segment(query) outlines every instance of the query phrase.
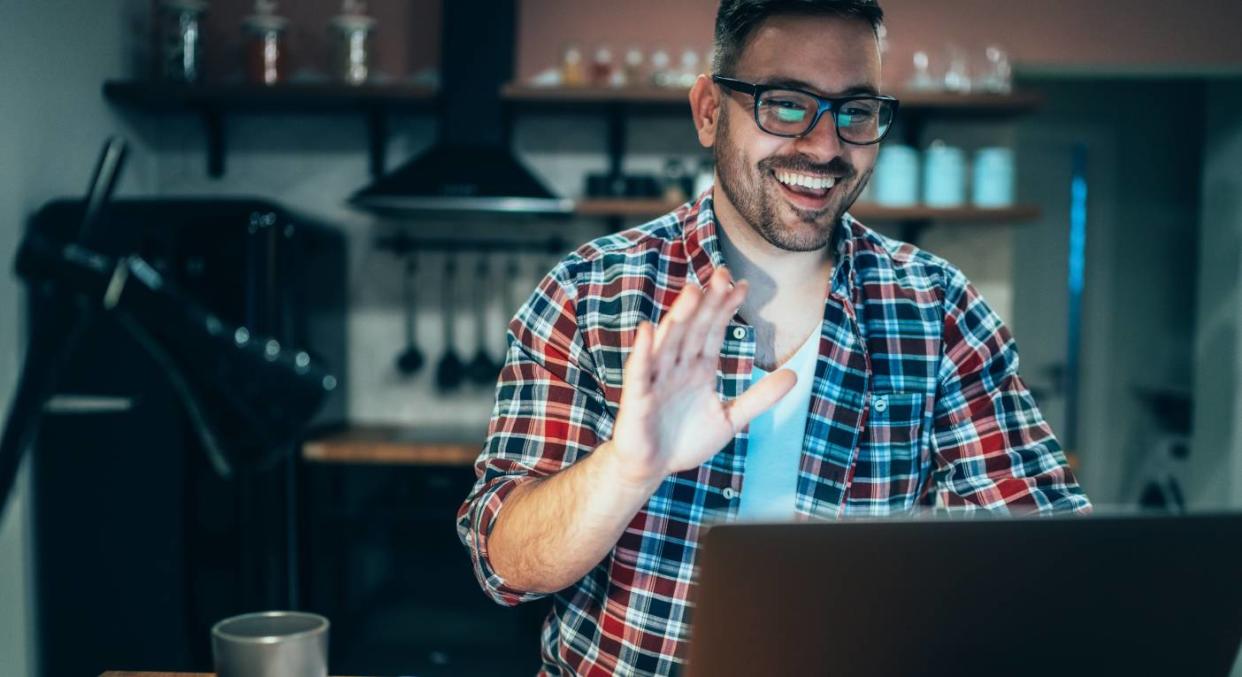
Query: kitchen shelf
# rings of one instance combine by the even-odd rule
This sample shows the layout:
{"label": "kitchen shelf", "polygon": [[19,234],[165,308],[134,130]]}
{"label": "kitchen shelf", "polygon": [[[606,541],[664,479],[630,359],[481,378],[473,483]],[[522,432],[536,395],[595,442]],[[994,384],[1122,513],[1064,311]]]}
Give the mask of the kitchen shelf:
{"label": "kitchen shelf", "polygon": [[898,222],[917,221],[967,223],[1018,223],[1031,221],[1039,218],[1041,211],[1037,205],[1022,205],[1004,208],[985,208],[969,207],[947,208],[923,207],[897,208],[870,204],[857,204],[849,212],[861,221]]}
{"label": "kitchen shelf", "polygon": [[655,217],[667,213],[680,206],[683,202],[673,202],[657,199],[615,198],[591,198],[576,201],[574,211],[575,215],[582,216],[612,218]]}
{"label": "kitchen shelf", "polygon": [[355,86],[331,83],[262,85],[246,84],[185,84],[148,81],[113,81],[105,82],[103,92],[108,100],[131,105],[148,110],[192,110],[204,107],[241,111],[272,110],[290,111],[368,109],[375,106],[418,109],[425,108],[435,99],[436,91],[428,87],[395,84],[391,85],[366,84]]}
{"label": "kitchen shelf", "polygon": [[[628,118],[636,114],[654,114],[671,115],[689,113],[688,89],[645,86],[621,87],[546,87],[510,83],[502,87],[501,97],[510,106],[510,117],[515,111],[550,112],[586,112],[603,114],[607,122],[607,150],[610,176],[622,176],[623,170]],[[899,116],[901,139],[908,145],[921,146],[927,123],[932,119],[1002,119],[1029,114],[1043,105],[1043,95],[1022,91],[1004,94],[925,92],[906,91],[894,93],[902,101]],[[1033,220],[1040,214],[1037,207],[1025,206],[1007,209],[932,209],[928,208],[894,209],[861,204],[851,211],[861,220],[896,222],[901,225],[903,239],[915,243],[924,229],[937,222],[984,222],[1011,223]],[[660,200],[592,200],[579,201],[575,214],[607,218],[617,230],[625,218],[660,215],[676,207]]]}
{"label": "kitchen shelf", "polygon": [[[658,106],[670,109],[688,107],[688,89],[641,86],[627,87],[543,87],[510,83],[502,89],[502,98],[512,103],[543,107],[594,107],[604,105],[643,106]],[[940,114],[955,114],[972,117],[1018,115],[1033,111],[1043,103],[1043,96],[1028,92],[1016,92],[1009,94],[961,94],[938,92],[898,92],[894,95],[901,99],[901,114],[933,112]]]}
{"label": "kitchen shelf", "polygon": [[688,108],[688,89],[643,86],[621,87],[543,87],[511,83],[504,86],[501,91],[502,99],[514,103],[559,105],[563,106],[609,104],[652,104],[665,106],[672,108],[684,106]]}
{"label": "kitchen shelf", "polygon": [[[1003,208],[979,208],[971,207],[949,208],[916,207],[902,208],[886,207],[868,203],[857,203],[849,212],[862,221],[895,222],[923,221],[934,222],[1018,223],[1037,219],[1041,212],[1038,206],[1025,205]],[[575,215],[617,218],[642,217],[656,217],[673,210],[681,204],[660,200],[620,199],[584,199],[576,202]]]}
{"label": "kitchen shelf", "polygon": [[249,84],[184,84],[153,81],[112,81],[104,82],[103,91],[104,98],[116,104],[151,113],[193,112],[202,116],[206,134],[208,174],[217,178],[225,174],[225,147],[224,113],[285,112],[357,112],[367,116],[371,172],[375,177],[382,174],[386,165],[387,117],[392,112],[418,112],[431,110],[435,105],[436,91],[429,87],[407,84],[370,84],[355,86],[332,83],[293,83],[268,86]]}

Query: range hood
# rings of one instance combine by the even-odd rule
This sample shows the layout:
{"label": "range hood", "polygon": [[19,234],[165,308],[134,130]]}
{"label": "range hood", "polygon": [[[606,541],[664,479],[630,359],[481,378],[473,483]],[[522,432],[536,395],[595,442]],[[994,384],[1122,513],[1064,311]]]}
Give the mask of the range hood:
{"label": "range hood", "polygon": [[357,192],[349,201],[357,207],[385,213],[465,212],[544,214],[567,214],[573,211],[573,200],[557,197],[512,152],[500,88],[513,76],[516,27],[516,0],[446,0],[442,5],[441,89],[438,104],[438,141],[431,149]]}

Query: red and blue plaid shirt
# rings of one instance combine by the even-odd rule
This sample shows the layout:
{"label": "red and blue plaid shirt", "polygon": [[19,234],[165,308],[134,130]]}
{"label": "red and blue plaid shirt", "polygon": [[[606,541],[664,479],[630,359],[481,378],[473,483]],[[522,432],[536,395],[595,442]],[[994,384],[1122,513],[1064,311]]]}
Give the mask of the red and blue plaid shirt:
{"label": "red and blue plaid shirt", "polygon": [[[814,384],[797,480],[796,510],[800,519],[878,516],[936,507],[1021,512],[1090,511],[1090,505],[1068,467],[1062,451],[1017,372],[1019,356],[1009,332],[959,270],[942,259],[873,232],[847,215],[835,236],[836,264],[825,299]],[[508,349],[485,447],[476,464],[478,480],[458,514],[457,526],[484,590],[500,604],[512,605],[541,596],[508,586],[489,564],[488,537],[509,493],[522,482],[550,476],[580,460],[611,436],[621,394],[623,368],[641,320],[659,322],[685,285],[704,285],[723,262],[710,190],[700,198],[647,225],[589,242],[563,260],[546,276],[509,325]],[[665,674],[677,669],[686,654],[698,546],[706,525],[735,518],[744,486],[747,436],[745,430],[701,467],[669,476],[629,524],[613,550],[583,579],[556,594],[541,637],[544,674]],[[735,315],[721,351],[716,388],[723,399],[737,398],[750,383],[755,347],[755,330]]]}

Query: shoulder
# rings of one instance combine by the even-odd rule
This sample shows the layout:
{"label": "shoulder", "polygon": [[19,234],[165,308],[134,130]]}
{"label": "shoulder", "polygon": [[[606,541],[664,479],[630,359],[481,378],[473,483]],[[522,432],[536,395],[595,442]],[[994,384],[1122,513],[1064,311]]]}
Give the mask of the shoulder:
{"label": "shoulder", "polygon": [[548,275],[562,286],[565,294],[576,298],[590,290],[594,293],[603,288],[619,285],[628,287],[645,286],[639,281],[646,280],[652,285],[665,273],[670,265],[684,260],[684,236],[687,219],[694,218],[689,204],[647,223],[616,233],[598,237],[583,244],[562,259]]}
{"label": "shoulder", "polygon": [[947,260],[909,243],[882,235],[847,215],[844,221],[852,249],[853,273],[856,283],[866,286],[880,285],[900,289],[919,296],[931,296],[943,303],[959,295],[969,287],[969,282],[961,270]]}

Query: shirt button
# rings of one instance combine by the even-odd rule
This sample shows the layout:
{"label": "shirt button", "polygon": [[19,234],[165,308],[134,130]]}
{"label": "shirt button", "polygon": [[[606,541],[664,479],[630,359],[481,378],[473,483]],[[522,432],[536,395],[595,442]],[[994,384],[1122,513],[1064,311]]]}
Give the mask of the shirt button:
{"label": "shirt button", "polygon": [[737,497],[737,492],[731,487],[725,487],[722,491],[722,496],[727,500],[731,501]]}
{"label": "shirt button", "polygon": [[732,331],[732,337],[736,340],[744,340],[746,337],[746,330],[742,327],[735,327]]}
{"label": "shirt button", "polygon": [[873,406],[874,410],[878,413],[882,413],[886,411],[888,406],[888,402],[886,397],[879,397],[874,400]]}

